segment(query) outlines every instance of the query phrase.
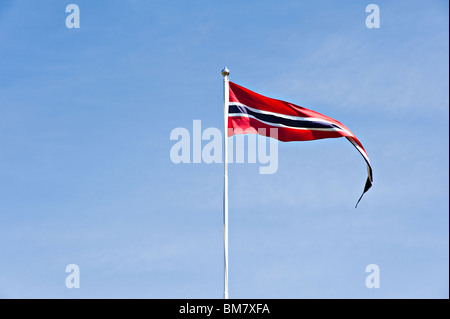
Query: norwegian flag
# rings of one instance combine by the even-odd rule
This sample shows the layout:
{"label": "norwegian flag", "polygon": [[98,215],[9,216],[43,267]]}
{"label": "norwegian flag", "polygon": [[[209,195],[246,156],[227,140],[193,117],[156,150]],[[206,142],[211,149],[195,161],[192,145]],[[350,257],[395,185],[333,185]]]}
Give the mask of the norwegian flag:
{"label": "norwegian flag", "polygon": [[[364,190],[355,207],[356,207],[366,192],[371,188],[373,180],[372,170],[368,156],[363,146],[352,132],[340,122],[319,113],[291,103],[267,97],[249,90],[230,81],[229,86],[228,135],[254,133],[262,135],[274,137],[283,142],[294,141],[303,141],[330,138],[346,137],[360,153],[366,162],[368,174]],[[277,136],[272,136],[269,131],[275,127],[277,130]]]}

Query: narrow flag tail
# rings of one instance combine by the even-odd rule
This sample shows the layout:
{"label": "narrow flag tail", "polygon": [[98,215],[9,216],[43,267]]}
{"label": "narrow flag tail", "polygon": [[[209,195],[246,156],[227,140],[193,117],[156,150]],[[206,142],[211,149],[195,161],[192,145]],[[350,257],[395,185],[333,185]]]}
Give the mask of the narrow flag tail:
{"label": "narrow flag tail", "polygon": [[361,154],[366,162],[367,168],[367,174],[368,174],[367,178],[363,192],[357,202],[355,206],[356,209],[358,205],[365,193],[371,188],[373,181],[373,176],[369,158],[366,152],[361,144],[357,139],[357,138],[353,136],[353,137],[346,136],[347,140],[349,140]]}
{"label": "narrow flag tail", "polygon": [[[355,207],[357,206],[365,193],[371,188],[373,181],[372,170],[368,156],[362,145],[353,133],[345,126],[341,123],[331,118],[314,111],[308,109],[288,102],[267,97],[249,90],[230,81],[229,86],[228,136],[239,134],[247,134],[252,133],[272,137],[284,142],[295,141],[304,141],[328,138],[333,138],[346,137],[359,152],[366,162],[368,174],[364,190]],[[271,134],[272,129],[276,129],[276,135]]]}

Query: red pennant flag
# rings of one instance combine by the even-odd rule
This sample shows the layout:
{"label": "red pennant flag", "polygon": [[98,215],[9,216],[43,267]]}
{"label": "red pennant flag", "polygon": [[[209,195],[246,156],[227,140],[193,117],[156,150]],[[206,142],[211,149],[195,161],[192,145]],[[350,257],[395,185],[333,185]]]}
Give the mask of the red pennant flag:
{"label": "red pennant flag", "polygon": [[[330,138],[346,137],[360,153],[366,162],[367,166],[368,175],[364,190],[355,207],[356,207],[363,196],[372,186],[373,178],[369,158],[363,146],[352,132],[340,122],[319,113],[291,103],[267,97],[249,90],[230,81],[229,84],[229,95],[228,128],[234,129],[229,131],[228,135],[254,133],[262,135],[274,137],[283,142],[294,141],[303,141]],[[270,136],[270,129],[277,129],[277,136]]]}

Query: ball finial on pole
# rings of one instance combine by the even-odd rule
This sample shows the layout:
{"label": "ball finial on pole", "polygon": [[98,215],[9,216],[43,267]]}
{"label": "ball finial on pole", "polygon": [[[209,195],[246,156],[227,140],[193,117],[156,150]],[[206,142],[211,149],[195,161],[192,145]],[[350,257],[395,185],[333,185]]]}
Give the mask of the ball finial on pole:
{"label": "ball finial on pole", "polygon": [[221,72],[222,76],[224,76],[224,77],[229,75],[230,73],[226,66],[225,66],[223,70]]}

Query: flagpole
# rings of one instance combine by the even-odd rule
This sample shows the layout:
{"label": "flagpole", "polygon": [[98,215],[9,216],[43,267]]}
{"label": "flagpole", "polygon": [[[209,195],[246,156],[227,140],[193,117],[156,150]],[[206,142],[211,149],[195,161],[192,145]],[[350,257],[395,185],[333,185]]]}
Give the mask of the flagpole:
{"label": "flagpole", "polygon": [[228,119],[229,97],[229,83],[228,76],[230,72],[225,66],[221,73],[224,78],[224,190],[223,205],[224,227],[224,299],[228,299],[229,295],[228,290],[228,138]]}

